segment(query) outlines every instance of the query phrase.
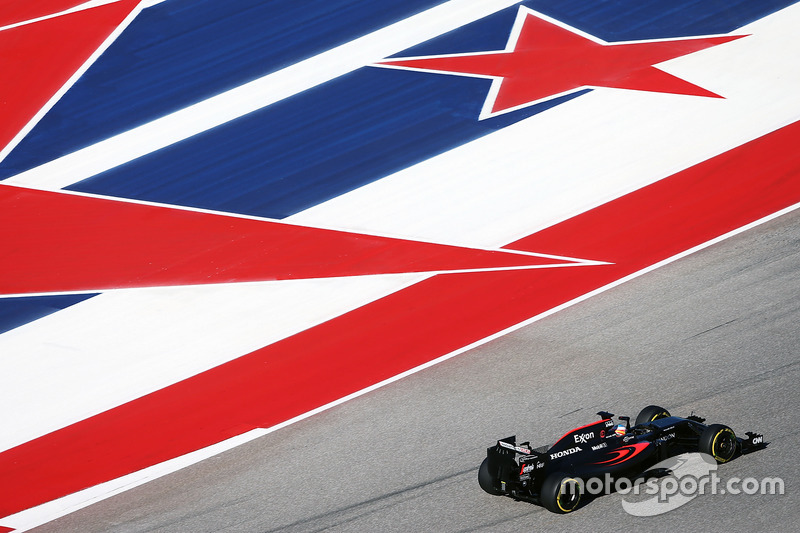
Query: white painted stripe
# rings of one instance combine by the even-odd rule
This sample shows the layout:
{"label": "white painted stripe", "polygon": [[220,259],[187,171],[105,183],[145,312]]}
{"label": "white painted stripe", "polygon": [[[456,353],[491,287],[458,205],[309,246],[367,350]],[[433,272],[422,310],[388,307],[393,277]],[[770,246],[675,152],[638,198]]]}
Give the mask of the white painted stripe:
{"label": "white painted stripe", "polygon": [[800,40],[796,39],[800,19],[800,5],[796,5],[734,32],[748,37],[661,64],[660,68],[726,97],[719,99],[614,89],[598,89],[533,117],[285,219],[289,222],[423,240],[482,247],[501,246],[652,183],[800,119],[800,62]]}
{"label": "white painted stripe", "polygon": [[105,293],[0,335],[0,419],[4,424],[0,435],[0,452],[152,392],[256,350],[424,279],[427,275],[409,274],[183,287],[121,290]]}
{"label": "white painted stripe", "polygon": [[315,415],[426,369],[529,325],[560,311],[675,261],[798,209],[800,204],[796,204],[787,208],[725,234],[581,296],[513,326],[428,362],[325,405],[302,414],[294,418],[266,429],[256,429],[216,444],[58,499],[4,518],[0,522],[0,526],[12,528],[21,533],[158,478],[167,475]]}
{"label": "white painted stripe", "polygon": [[[62,188],[230,121],[374,62],[514,4],[517,0],[451,0],[445,3],[273,73],[141,126],[105,140],[5,180],[10,183],[51,190]],[[0,161],[6,156],[8,151],[0,152]]]}

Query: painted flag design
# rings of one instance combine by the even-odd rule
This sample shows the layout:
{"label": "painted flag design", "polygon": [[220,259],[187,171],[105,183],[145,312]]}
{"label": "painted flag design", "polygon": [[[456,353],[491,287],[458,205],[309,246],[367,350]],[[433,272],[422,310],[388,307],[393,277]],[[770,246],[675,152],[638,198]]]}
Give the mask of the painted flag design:
{"label": "painted flag design", "polygon": [[0,372],[1,376],[0,529],[25,530],[380,387],[800,206],[800,113],[797,27],[800,7],[789,1],[685,2],[508,1],[296,2],[153,0],[7,2],[0,10],[0,60],[9,76],[0,84],[3,118],[0,136]]}

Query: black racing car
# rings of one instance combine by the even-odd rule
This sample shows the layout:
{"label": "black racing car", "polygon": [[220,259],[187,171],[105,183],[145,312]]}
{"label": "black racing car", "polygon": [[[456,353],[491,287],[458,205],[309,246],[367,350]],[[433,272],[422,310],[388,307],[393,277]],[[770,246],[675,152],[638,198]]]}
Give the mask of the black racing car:
{"label": "black racing car", "polygon": [[482,489],[491,495],[503,495],[541,505],[554,513],[567,513],[576,509],[580,502],[582,491],[582,480],[609,475],[615,478],[627,478],[632,480],[645,474],[651,467],[664,459],[688,452],[702,452],[714,457],[718,463],[726,463],[738,454],[747,453],[766,446],[762,434],[747,432],[747,438],[736,437],[733,430],[722,424],[704,425],[705,419],[692,415],[685,418],[672,416],[662,407],[652,405],[643,409],[636,418],[634,427],[630,427],[630,417],[617,417],[626,424],[617,425],[612,419],[614,415],[607,412],[598,412],[601,420],[569,431],[553,445],[533,449],[528,442],[517,444],[515,436],[499,440],[496,445],[487,449],[487,457],[479,467],[478,480]]}

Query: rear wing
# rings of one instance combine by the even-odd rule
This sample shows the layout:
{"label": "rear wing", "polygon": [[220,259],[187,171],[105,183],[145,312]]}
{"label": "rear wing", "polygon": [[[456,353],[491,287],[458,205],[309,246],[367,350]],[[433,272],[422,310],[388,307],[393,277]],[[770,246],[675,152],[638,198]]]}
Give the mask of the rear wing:
{"label": "rear wing", "polygon": [[511,436],[497,441],[497,445],[489,450],[502,455],[508,455],[514,457],[518,454],[529,456],[546,456],[547,446],[532,448],[529,442],[525,442],[518,444],[516,442],[516,436]]}

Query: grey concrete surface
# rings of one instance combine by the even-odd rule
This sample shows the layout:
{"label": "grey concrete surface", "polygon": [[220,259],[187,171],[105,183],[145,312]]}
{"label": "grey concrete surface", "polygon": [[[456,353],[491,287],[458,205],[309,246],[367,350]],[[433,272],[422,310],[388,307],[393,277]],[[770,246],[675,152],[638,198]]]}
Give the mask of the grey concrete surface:
{"label": "grey concrete surface", "polygon": [[[680,530],[717,531],[791,531],[800,523],[798,440],[800,427],[800,215],[797,211],[666,266],[425,371],[201,463],[99,503],[41,527],[37,532],[366,532],[448,531],[455,532]],[[635,416],[644,405],[660,403],[677,415],[697,414],[732,427],[739,435],[750,429],[764,432],[770,447],[719,467],[721,479],[780,476],[785,482],[785,495],[704,495],[664,515],[647,518],[633,517],[623,510],[619,493],[598,498],[568,516],[554,515],[537,506],[485,494],[477,485],[477,468],[495,439],[514,434],[535,444],[549,444],[571,428],[595,420],[598,409]]]}

